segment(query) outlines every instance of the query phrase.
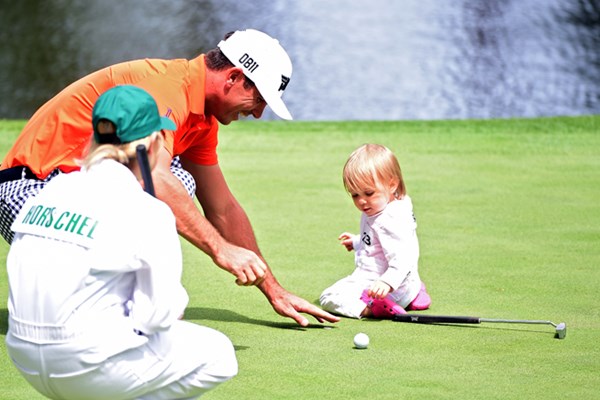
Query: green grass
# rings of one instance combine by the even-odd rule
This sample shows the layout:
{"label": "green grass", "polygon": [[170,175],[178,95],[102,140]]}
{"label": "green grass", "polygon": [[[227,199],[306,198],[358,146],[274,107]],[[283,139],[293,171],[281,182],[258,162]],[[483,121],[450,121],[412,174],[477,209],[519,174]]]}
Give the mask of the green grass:
{"label": "green grass", "polygon": [[[339,232],[358,229],[359,215],[341,186],[341,169],[348,154],[362,143],[375,142],[387,145],[398,155],[415,209],[421,246],[420,271],[434,301],[429,314],[470,315],[492,318],[539,319],[568,323],[566,340],[554,340],[552,326],[522,325],[426,326],[382,321],[345,319],[328,329],[318,324],[303,329],[274,313],[258,289],[236,287],[231,276],[212,265],[208,258],[184,241],[184,282],[191,297],[186,319],[221,330],[234,341],[240,368],[239,376],[205,396],[209,399],[536,399],[548,398],[581,399],[600,398],[600,328],[598,287],[600,273],[600,116],[589,117],[470,121],[309,123],[305,122],[241,122],[222,128],[219,151],[221,164],[230,185],[251,218],[262,251],[283,286],[316,304],[320,291],[353,270],[353,256],[336,243]],[[34,399],[41,398],[22,380],[8,359],[3,341],[0,345],[0,399]],[[24,121],[0,121],[0,154],[6,153]],[[368,333],[372,342],[367,350],[353,350],[352,339],[359,330]],[[0,298],[7,298],[6,271],[0,270]],[[0,306],[0,334],[6,334],[6,305]],[[3,261],[9,246],[2,242],[0,252]]]}

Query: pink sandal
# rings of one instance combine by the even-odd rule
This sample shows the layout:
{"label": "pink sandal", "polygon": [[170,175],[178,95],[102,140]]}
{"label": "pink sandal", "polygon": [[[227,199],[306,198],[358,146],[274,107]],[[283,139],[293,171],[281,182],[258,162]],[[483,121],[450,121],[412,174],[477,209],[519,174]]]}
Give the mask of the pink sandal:
{"label": "pink sandal", "polygon": [[407,310],[425,310],[429,308],[431,304],[431,299],[429,295],[426,290],[425,284],[421,282],[421,287],[419,292],[415,299],[408,305]]}
{"label": "pink sandal", "polygon": [[388,297],[381,299],[374,299],[367,294],[368,290],[364,290],[361,296],[361,300],[365,302],[370,309],[372,313],[373,317],[383,319],[391,319],[395,315],[406,314],[406,312],[403,308]]}

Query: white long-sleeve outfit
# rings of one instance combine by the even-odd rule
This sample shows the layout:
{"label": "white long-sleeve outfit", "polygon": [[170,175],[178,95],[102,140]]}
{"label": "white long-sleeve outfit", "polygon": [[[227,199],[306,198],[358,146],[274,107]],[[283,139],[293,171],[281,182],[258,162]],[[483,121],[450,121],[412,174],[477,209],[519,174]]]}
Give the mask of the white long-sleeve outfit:
{"label": "white long-sleeve outfit", "polygon": [[361,215],[360,234],[353,237],[353,248],[355,252],[355,269],[352,274],[338,281],[330,287],[324,290],[320,297],[320,303],[325,310],[352,318],[359,318],[366,304],[360,298],[363,291],[369,288],[376,280],[381,280],[391,286],[392,290],[389,295],[396,303],[405,308],[413,301],[418,294],[421,286],[421,282],[418,271],[419,245],[416,232],[417,224],[413,212],[412,200],[406,195],[401,199],[392,201],[379,213],[373,216]]}
{"label": "white long-sleeve outfit", "polygon": [[144,192],[129,169],[113,160],[105,160],[87,170],[61,175],[52,180],[38,195],[29,199],[11,227],[16,233],[7,260],[9,287],[9,328],[6,339],[9,355],[24,377],[42,394],[55,399],[177,399],[194,398],[236,374],[237,363],[231,342],[220,332],[178,319],[187,307],[188,296],[181,283],[182,255],[174,217],[168,206]]}

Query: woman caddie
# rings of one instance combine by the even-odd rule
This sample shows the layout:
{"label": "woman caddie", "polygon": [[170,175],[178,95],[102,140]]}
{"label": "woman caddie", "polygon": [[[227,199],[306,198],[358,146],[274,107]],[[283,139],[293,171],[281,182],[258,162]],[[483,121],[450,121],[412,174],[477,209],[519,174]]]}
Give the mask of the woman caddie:
{"label": "woman caddie", "polygon": [[15,235],[7,259],[9,287],[9,327],[6,337],[7,349],[12,361],[27,381],[40,393],[52,399],[163,399],[194,398],[237,375],[237,361],[231,341],[220,332],[180,319],[188,303],[188,295],[181,283],[182,254],[174,216],[169,207],[143,190],[141,173],[136,156],[136,148],[140,145],[147,147],[150,169],[156,165],[158,151],[162,145],[161,129],[174,129],[173,121],[159,115],[155,101],[145,90],[124,84],[108,90],[99,97],[93,108],[93,140],[88,156],[81,162],[82,170],[55,177],[35,196],[28,199],[12,226]]}

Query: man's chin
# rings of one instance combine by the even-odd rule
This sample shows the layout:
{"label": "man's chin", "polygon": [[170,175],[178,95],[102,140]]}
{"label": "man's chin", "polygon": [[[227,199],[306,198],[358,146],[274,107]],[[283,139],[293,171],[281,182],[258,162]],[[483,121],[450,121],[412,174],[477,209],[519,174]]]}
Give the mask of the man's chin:
{"label": "man's chin", "polygon": [[228,125],[232,122],[233,118],[229,117],[216,116],[215,114],[215,117],[220,124],[223,125]]}

